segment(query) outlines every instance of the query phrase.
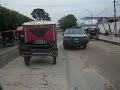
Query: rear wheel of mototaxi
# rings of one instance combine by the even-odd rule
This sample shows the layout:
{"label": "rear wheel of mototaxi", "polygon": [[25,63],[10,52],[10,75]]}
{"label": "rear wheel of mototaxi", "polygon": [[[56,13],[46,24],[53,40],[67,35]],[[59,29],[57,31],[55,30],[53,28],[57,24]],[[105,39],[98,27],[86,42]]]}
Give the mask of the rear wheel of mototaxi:
{"label": "rear wheel of mototaxi", "polygon": [[63,41],[64,50],[65,49],[69,48],[68,47],[65,41]]}
{"label": "rear wheel of mototaxi", "polygon": [[30,64],[30,57],[24,57],[24,61],[26,66],[29,66]]}
{"label": "rear wheel of mototaxi", "polygon": [[53,63],[55,66],[56,62],[56,56],[53,56]]}
{"label": "rear wheel of mototaxi", "polygon": [[96,40],[99,40],[99,35],[97,35],[96,38]]}
{"label": "rear wheel of mototaxi", "polygon": [[87,48],[87,44],[83,44],[83,49],[86,49]]}

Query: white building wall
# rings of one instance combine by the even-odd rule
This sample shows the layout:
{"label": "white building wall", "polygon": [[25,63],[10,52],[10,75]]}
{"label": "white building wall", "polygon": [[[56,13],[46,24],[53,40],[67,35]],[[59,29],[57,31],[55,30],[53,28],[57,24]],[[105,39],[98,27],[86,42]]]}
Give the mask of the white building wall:
{"label": "white building wall", "polygon": [[[104,23],[104,26],[103,28],[103,24],[98,24],[98,28],[100,28],[101,33],[105,33],[105,31],[105,30],[110,30],[109,29],[109,27],[107,23]],[[115,22],[111,23],[110,22],[110,26],[112,33],[114,30]],[[120,27],[120,21],[118,21],[117,24],[117,34],[118,34]],[[105,29],[104,31],[104,27],[105,27]]]}
{"label": "white building wall", "polygon": [[[117,24],[117,35],[120,28],[120,21],[118,21]],[[113,33],[114,32],[115,22],[111,23],[111,27]]]}
{"label": "white building wall", "polygon": [[115,24],[114,22],[110,24],[111,31],[114,32],[114,28]]}
{"label": "white building wall", "polygon": [[99,28],[101,33],[105,33],[105,32],[104,28],[102,24],[98,24],[98,28]]}
{"label": "white building wall", "polygon": [[120,21],[118,21],[117,24],[117,33],[119,33],[120,25]]}
{"label": "white building wall", "polygon": [[104,23],[105,30],[109,30],[109,28],[108,23]]}

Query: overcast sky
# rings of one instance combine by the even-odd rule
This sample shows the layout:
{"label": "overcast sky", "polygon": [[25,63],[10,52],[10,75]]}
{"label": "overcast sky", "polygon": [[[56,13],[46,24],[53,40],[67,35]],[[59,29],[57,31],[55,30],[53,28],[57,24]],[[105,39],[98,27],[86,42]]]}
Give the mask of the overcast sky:
{"label": "overcast sky", "polygon": [[[75,15],[77,19],[79,19],[83,17],[90,16],[90,14],[86,9],[90,10],[91,12],[92,10],[93,16],[112,16],[114,15],[113,10],[113,0],[106,0],[106,6],[105,4],[105,0],[0,0],[0,4],[3,6],[7,7],[7,8],[15,10],[27,16],[32,18],[31,15],[32,10],[36,8],[41,8],[43,9],[50,14],[50,18],[51,17],[53,21],[57,21],[59,19],[63,16],[69,14],[73,14]],[[120,7],[117,6],[117,11],[118,13],[116,14],[120,15]],[[106,14],[105,5],[107,8],[107,12]]]}

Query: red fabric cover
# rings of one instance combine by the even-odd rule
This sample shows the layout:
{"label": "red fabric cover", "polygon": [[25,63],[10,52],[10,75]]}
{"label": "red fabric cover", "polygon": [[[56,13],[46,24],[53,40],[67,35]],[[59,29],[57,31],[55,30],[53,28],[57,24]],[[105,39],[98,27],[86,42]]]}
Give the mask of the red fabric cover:
{"label": "red fabric cover", "polygon": [[[43,40],[54,41],[55,40],[54,29],[53,31],[54,27],[55,26],[50,25],[48,26],[25,26],[24,31],[25,29],[26,34],[26,38],[25,36],[26,42],[30,42],[34,40]],[[49,31],[41,38],[40,38],[36,36],[30,32],[30,29],[35,29],[36,28],[49,28]]]}

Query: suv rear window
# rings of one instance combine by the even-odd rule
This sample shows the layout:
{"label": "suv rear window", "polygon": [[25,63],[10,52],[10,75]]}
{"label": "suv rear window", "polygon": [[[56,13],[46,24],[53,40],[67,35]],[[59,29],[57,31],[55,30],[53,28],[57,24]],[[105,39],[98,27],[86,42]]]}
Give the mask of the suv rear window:
{"label": "suv rear window", "polygon": [[70,28],[72,29],[67,29],[65,32],[65,34],[85,34],[85,33],[82,29],[74,28]]}

